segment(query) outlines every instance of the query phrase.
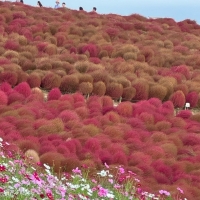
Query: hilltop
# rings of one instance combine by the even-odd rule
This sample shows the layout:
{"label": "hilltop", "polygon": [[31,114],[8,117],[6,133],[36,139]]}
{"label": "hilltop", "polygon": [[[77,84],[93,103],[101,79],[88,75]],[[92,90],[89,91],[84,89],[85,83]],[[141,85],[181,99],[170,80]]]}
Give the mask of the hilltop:
{"label": "hilltop", "polygon": [[[51,165],[56,164],[56,170],[70,171],[75,166],[87,165],[100,170],[104,163],[111,165],[123,165],[126,169],[131,170],[143,179],[142,186],[148,191],[156,191],[161,187],[172,192],[179,186],[183,188],[189,199],[200,198],[200,180],[199,176],[200,162],[200,115],[199,111],[200,101],[200,25],[189,19],[177,22],[170,18],[146,18],[137,14],[133,14],[129,16],[121,16],[113,14],[103,15],[92,12],[79,11],[62,8],[58,9],[33,7],[16,3],[0,2],[0,126],[0,135],[4,140],[15,144],[14,150],[19,149],[25,153],[28,149],[33,149],[41,162]],[[184,110],[186,102],[190,104],[190,108],[198,110],[195,114],[188,110]],[[122,102],[117,107],[113,106],[113,100]],[[175,109],[179,109],[180,113],[174,113]],[[51,158],[55,159],[56,163],[52,163]],[[43,93],[47,93],[46,98]]]}

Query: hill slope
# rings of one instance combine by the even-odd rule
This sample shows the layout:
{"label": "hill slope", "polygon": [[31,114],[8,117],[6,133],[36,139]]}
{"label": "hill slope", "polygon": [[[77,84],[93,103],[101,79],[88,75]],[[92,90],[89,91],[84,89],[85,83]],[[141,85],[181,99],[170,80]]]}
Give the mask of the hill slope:
{"label": "hill slope", "polygon": [[[101,15],[65,9],[37,8],[25,5],[0,2],[0,125],[0,135],[5,141],[14,142],[24,153],[29,149],[34,149],[38,154],[42,162],[52,165],[51,153],[57,154],[57,164],[56,168],[70,171],[73,167],[85,164],[98,169],[104,163],[112,165],[123,165],[145,179],[142,183],[143,187],[150,191],[156,191],[161,187],[174,192],[178,186],[183,188],[188,198],[195,199],[200,198],[200,181],[199,176],[200,160],[199,113],[193,115],[189,110],[183,111],[174,116],[174,108],[183,108],[187,101],[194,108],[199,107],[200,75],[199,67],[200,61],[199,53],[200,49],[200,26],[193,21],[187,20],[177,23],[172,19],[149,19],[135,14],[125,17],[112,14],[108,15]],[[124,100],[118,107],[113,107],[113,100]],[[49,91],[47,101],[39,88]],[[83,94],[89,97],[86,102]]]}

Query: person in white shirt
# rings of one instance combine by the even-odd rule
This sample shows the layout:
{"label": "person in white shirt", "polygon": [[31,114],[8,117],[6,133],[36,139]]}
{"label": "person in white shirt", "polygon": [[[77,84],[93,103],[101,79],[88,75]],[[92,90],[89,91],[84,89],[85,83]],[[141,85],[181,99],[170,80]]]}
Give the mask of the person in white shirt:
{"label": "person in white shirt", "polygon": [[54,6],[55,9],[60,8],[60,4],[59,6],[60,2],[57,0],[56,3],[55,8]]}

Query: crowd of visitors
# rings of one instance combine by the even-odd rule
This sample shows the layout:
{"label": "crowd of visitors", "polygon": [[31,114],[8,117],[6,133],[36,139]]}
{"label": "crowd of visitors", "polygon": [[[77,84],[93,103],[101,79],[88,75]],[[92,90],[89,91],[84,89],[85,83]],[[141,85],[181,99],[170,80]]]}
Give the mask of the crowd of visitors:
{"label": "crowd of visitors", "polygon": [[[61,7],[63,8],[67,7],[66,6],[65,2],[62,3],[62,6],[60,6],[60,0],[56,0],[56,2],[54,3],[56,3],[54,7],[54,9],[61,8]],[[39,7],[43,7],[43,6],[41,2],[42,1],[37,1],[37,6]],[[93,7],[92,12],[96,12],[97,8],[95,7]],[[16,2],[19,2],[24,3],[24,1],[22,0],[16,0]],[[79,7],[79,10],[82,11],[84,10],[83,7]],[[5,1],[3,2],[9,1],[9,2],[12,0],[0,0],[1,1]]]}

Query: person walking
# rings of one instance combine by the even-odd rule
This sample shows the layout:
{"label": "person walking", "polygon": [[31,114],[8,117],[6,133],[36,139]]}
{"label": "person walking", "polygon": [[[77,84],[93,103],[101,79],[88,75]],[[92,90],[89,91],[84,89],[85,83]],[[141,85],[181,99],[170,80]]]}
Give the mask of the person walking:
{"label": "person walking", "polygon": [[59,6],[60,2],[57,0],[56,3],[55,8],[54,6],[55,9],[60,8],[60,4]]}
{"label": "person walking", "polygon": [[39,1],[38,0],[37,4],[39,7],[43,7],[41,2]]}
{"label": "person walking", "polygon": [[97,8],[95,7],[94,6],[92,11],[95,12],[96,12]]}

